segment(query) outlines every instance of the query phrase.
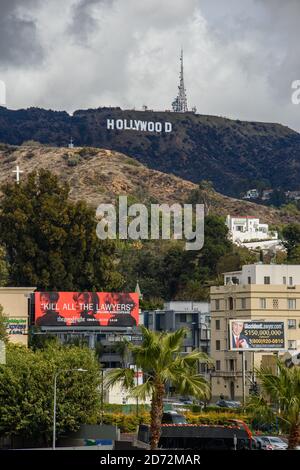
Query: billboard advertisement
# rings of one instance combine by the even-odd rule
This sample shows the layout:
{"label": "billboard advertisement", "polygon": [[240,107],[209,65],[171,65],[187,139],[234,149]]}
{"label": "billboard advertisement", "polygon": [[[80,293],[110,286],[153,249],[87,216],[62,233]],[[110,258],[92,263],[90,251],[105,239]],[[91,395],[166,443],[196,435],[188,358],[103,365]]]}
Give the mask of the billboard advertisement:
{"label": "billboard advertisement", "polygon": [[90,326],[106,326],[111,327],[115,326],[128,327],[139,325],[139,295],[136,293],[118,293],[96,292],[35,292],[35,324],[38,326],[46,326],[69,327],[79,326],[83,327]]}
{"label": "billboard advertisement", "polygon": [[229,320],[229,338],[230,350],[236,351],[247,350],[268,350],[268,351],[272,350],[277,351],[286,349],[285,344],[285,323],[282,321],[254,321],[238,319]]}

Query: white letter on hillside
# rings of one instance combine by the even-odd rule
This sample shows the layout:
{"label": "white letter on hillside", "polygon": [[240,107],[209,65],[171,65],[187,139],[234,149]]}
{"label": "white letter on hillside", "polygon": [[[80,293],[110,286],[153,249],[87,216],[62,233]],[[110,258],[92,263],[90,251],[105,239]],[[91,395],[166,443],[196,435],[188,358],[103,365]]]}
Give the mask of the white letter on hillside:
{"label": "white letter on hillside", "polygon": [[292,82],[292,89],[293,89],[297,90],[293,92],[292,95],[292,103],[296,105],[300,104],[300,80],[296,80]]}
{"label": "white letter on hillside", "polygon": [[[111,239],[116,239],[116,213],[115,208],[113,204],[100,204],[97,209],[96,214],[96,218],[102,219],[97,223],[96,231],[97,237],[102,240]],[[107,217],[104,215],[107,214]]]}

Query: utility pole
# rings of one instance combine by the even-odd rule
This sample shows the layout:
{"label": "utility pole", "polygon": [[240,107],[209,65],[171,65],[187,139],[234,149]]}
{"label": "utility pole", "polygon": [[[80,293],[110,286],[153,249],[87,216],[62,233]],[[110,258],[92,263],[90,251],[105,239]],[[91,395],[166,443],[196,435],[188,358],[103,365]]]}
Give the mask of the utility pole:
{"label": "utility pole", "polygon": [[101,403],[101,425],[103,425],[104,413],[104,371],[102,367],[101,370]]}

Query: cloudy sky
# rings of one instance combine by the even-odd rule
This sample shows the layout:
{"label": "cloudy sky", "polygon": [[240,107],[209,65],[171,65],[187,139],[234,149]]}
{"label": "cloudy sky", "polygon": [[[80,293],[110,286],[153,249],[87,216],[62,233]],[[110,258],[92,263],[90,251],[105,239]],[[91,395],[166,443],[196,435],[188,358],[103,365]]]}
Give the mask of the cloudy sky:
{"label": "cloudy sky", "polygon": [[195,105],[200,114],[212,114],[242,119],[280,122],[300,131],[300,107],[291,103],[291,83],[300,78],[300,35],[299,30],[300,0],[82,0],[0,0],[0,80],[5,81],[7,89],[7,107],[15,109],[25,107],[36,106],[72,112],[76,109],[109,105],[140,109],[144,103],[151,109],[169,109],[177,92],[180,48],[184,47],[185,78],[189,107]]}

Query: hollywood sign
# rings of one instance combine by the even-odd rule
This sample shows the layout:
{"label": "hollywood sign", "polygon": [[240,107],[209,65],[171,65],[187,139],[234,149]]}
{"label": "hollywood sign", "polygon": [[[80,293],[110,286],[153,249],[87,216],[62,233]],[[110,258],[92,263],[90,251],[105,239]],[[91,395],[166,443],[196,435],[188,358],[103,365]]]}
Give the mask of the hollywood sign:
{"label": "hollywood sign", "polygon": [[150,132],[161,133],[163,132],[168,133],[172,132],[172,122],[163,122],[165,123],[159,122],[147,121],[128,119],[130,120],[124,119],[107,119],[107,130],[131,130],[145,132]]}

